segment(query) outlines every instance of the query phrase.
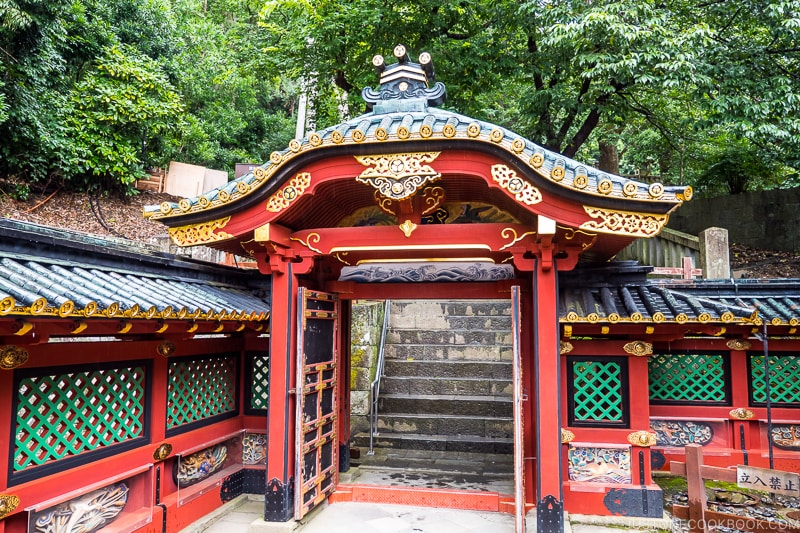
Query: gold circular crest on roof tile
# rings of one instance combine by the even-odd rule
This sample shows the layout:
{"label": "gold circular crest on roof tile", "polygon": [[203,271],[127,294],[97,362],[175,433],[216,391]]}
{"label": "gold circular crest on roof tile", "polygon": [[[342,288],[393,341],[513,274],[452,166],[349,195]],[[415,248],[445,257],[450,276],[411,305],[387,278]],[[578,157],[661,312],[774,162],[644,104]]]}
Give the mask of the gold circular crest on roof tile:
{"label": "gold circular crest on roof tile", "polygon": [[250,186],[248,183],[240,181],[236,185],[237,192],[241,194],[245,194],[250,190]]}
{"label": "gold circular crest on roof tile", "polygon": [[313,132],[308,136],[309,142],[312,146],[317,147],[321,145],[323,141],[322,138],[319,133],[315,132]]}
{"label": "gold circular crest on roof tile", "polygon": [[579,320],[579,316],[576,312],[572,311],[571,310],[568,314],[567,312],[566,318],[568,321],[573,322]]}
{"label": "gold circular crest on roof tile", "polygon": [[16,368],[24,364],[29,358],[28,352],[23,348],[13,345],[7,345],[0,348],[0,369],[8,370]]}
{"label": "gold circular crest on roof tile", "polygon": [[543,165],[545,159],[543,154],[539,153],[534,153],[531,157],[529,162],[531,166],[538,169],[539,168]]}
{"label": "gold circular crest on roof tile", "polygon": [[280,152],[276,151],[272,151],[270,155],[269,159],[271,163],[276,164],[282,163],[283,157]]}
{"label": "gold circular crest on roof tile", "polygon": [[333,131],[331,135],[331,139],[334,143],[339,144],[343,142],[344,138],[343,134],[340,131],[337,130]]}
{"label": "gold circular crest on roof tile", "polygon": [[687,186],[682,193],[679,193],[675,196],[679,199],[685,201],[690,201],[693,195],[693,190],[691,186]]}
{"label": "gold circular crest on roof tile", "polygon": [[443,135],[448,138],[453,138],[456,134],[456,127],[452,124],[445,124],[442,130]]}
{"label": "gold circular crest on roof tile", "polygon": [[404,140],[410,137],[410,131],[408,127],[404,125],[402,125],[398,127],[397,131],[397,135],[399,139]]}
{"label": "gold circular crest on roof tile", "polygon": [[387,139],[388,138],[388,134],[387,130],[381,127],[378,127],[375,131],[375,136],[379,141],[383,141]]}
{"label": "gold circular crest on roof tile", "polygon": [[492,142],[497,143],[501,142],[504,138],[504,134],[502,130],[498,129],[493,129],[490,133],[489,137]]}
{"label": "gold circular crest on roof tile", "polygon": [[573,182],[573,186],[578,189],[585,189],[588,185],[588,177],[585,175],[579,175],[574,178]]}
{"label": "gold circular crest on roof tile", "polygon": [[515,153],[520,154],[525,148],[525,142],[521,138],[517,138],[511,143],[511,148]]}
{"label": "gold circular crest on roof tile", "polygon": [[228,202],[230,199],[230,194],[226,191],[221,189],[218,193],[218,199],[222,202]]}
{"label": "gold circular crest on roof tile", "polygon": [[179,207],[182,211],[187,212],[191,210],[192,206],[191,202],[188,199],[184,198],[179,201],[178,204]]}
{"label": "gold circular crest on roof tile", "polygon": [[160,212],[163,214],[169,214],[172,210],[172,205],[168,202],[162,202],[160,205]]}
{"label": "gold circular crest on roof tile", "polygon": [[648,189],[648,193],[651,197],[656,199],[661,197],[664,192],[664,186],[660,183],[652,183]]}
{"label": "gold circular crest on roof tile", "polygon": [[661,312],[657,312],[653,314],[652,319],[653,321],[657,323],[664,322],[666,318],[665,315]]}
{"label": "gold circular crest on roof tile", "polygon": [[686,323],[689,319],[687,315],[683,313],[679,313],[675,318],[675,321],[680,324]]}
{"label": "gold circular crest on roof tile", "polygon": [[75,304],[71,300],[67,300],[59,306],[58,315],[63,318],[68,316],[72,314],[75,308]]}
{"label": "gold circular crest on roof tile", "polygon": [[202,196],[198,199],[198,203],[201,208],[205,208],[209,206],[210,202],[210,201],[206,196]]}
{"label": "gold circular crest on roof tile", "polygon": [[621,317],[618,313],[612,313],[607,316],[607,320],[612,323],[618,323]]}
{"label": "gold circular crest on roof tile", "polygon": [[13,297],[8,296],[0,300],[0,316],[8,314],[13,309],[15,305],[15,301]]}
{"label": "gold circular crest on roof tile", "polygon": [[423,124],[420,128],[419,132],[421,137],[425,138],[429,138],[432,135],[433,131],[430,125],[426,124]]}
{"label": "gold circular crest on roof tile", "polygon": [[38,298],[31,304],[30,309],[31,313],[35,315],[39,315],[45,312],[47,308],[47,300],[44,298]]}
{"label": "gold circular crest on roof tile", "polygon": [[481,128],[479,124],[476,122],[472,122],[474,123],[470,123],[467,127],[467,132],[468,136],[473,138],[477,137],[480,133],[481,132]]}
{"label": "gold circular crest on roof tile", "polygon": [[633,181],[627,181],[623,186],[623,193],[628,197],[632,197],[637,195],[638,189],[638,185]]}
{"label": "gold circular crest on roof tile", "polygon": [[351,133],[351,136],[354,142],[358,143],[362,142],[365,138],[365,134],[361,130],[357,129]]}
{"label": "gold circular crest on roof tile", "polygon": [[293,139],[289,142],[288,146],[291,151],[295,153],[299,152],[301,150],[302,146],[302,145],[299,140],[295,139]]}
{"label": "gold circular crest on roof tile", "polygon": [[564,178],[565,174],[565,170],[563,166],[555,166],[551,171],[551,178],[555,181],[560,181]]}
{"label": "gold circular crest on roof tile", "polygon": [[607,195],[611,193],[613,189],[613,183],[610,179],[602,179],[598,182],[597,187],[598,192],[602,194]]}

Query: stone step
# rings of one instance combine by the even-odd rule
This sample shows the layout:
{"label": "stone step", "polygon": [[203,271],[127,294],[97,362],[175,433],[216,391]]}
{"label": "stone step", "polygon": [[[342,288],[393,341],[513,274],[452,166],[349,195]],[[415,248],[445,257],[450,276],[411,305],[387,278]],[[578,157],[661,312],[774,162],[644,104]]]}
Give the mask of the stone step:
{"label": "stone step", "polygon": [[394,448],[374,448],[374,453],[370,456],[368,447],[359,448],[359,458],[351,460],[351,466],[356,466],[363,470],[374,469],[404,472],[456,473],[482,475],[510,476],[513,480],[514,462],[513,454],[476,453],[470,452],[436,451],[417,450]]}
{"label": "stone step", "polygon": [[[513,439],[501,438],[492,438],[473,436],[447,435],[429,435],[409,433],[381,433],[373,437],[373,446],[379,448],[386,448],[420,450],[459,452],[488,453],[495,454],[513,454]],[[352,438],[351,446],[361,447],[369,447],[369,433],[359,433]]]}
{"label": "stone step", "polygon": [[448,361],[430,360],[426,359],[408,360],[393,359],[385,361],[384,377],[411,377],[415,376],[432,378],[448,376],[455,377],[479,377],[487,379],[511,380],[513,371],[511,361],[466,361],[462,360]]}
{"label": "stone step", "polygon": [[510,346],[512,342],[510,328],[490,330],[482,329],[464,329],[458,330],[449,328],[445,330],[435,330],[419,328],[407,329],[390,328],[387,332],[386,345],[433,345],[456,346]]}
{"label": "stone step", "polygon": [[466,435],[491,438],[513,438],[513,419],[506,417],[477,417],[469,415],[456,415],[396,414],[378,414],[377,430],[381,433],[412,433],[430,435]]}
{"label": "stone step", "polygon": [[385,376],[381,380],[381,393],[394,394],[433,395],[488,395],[495,396],[502,395],[511,396],[513,392],[512,387],[512,382],[508,380],[486,379],[478,376],[474,378],[452,377]]}
{"label": "stone step", "polygon": [[395,394],[381,394],[379,401],[379,413],[389,414],[406,413],[441,415],[466,415],[476,417],[486,416],[500,418],[513,416],[512,397],[476,395],[476,396]]}
{"label": "stone step", "polygon": [[493,345],[467,344],[388,344],[384,347],[386,360],[404,360],[467,361],[494,362],[506,361],[511,362],[513,358],[512,346],[508,344]]}
{"label": "stone step", "polygon": [[421,324],[415,315],[390,315],[389,330],[396,331],[426,330],[435,331],[443,331],[447,330],[460,332],[473,331],[507,331],[511,329],[512,321],[510,316],[465,316],[439,315],[437,320]]}

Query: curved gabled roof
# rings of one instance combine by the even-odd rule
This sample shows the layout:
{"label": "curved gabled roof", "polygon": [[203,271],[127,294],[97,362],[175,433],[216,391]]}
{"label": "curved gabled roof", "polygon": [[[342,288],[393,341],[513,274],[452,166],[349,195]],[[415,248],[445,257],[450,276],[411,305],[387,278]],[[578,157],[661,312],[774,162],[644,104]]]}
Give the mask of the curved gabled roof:
{"label": "curved gabled roof", "polygon": [[644,203],[649,204],[648,212],[667,213],[692,195],[691,186],[664,186],[659,183],[647,184],[604,172],[546,149],[503,127],[437,108],[429,108],[423,111],[397,111],[381,113],[372,112],[293,141],[286,149],[272,153],[269,162],[219,188],[196,197],[145,208],[145,216],[169,223],[169,219],[181,219],[191,214],[202,213],[214,218],[214,211],[229,205],[259,199],[278,190],[293,174],[282,170],[295,168],[291,163],[314,156],[323,157],[335,150],[340,153],[366,153],[389,149],[393,143],[403,142],[403,151],[417,145],[422,150],[436,150],[440,144],[472,148],[483,151],[501,152],[564,194],[585,197],[595,205],[604,205],[610,199],[633,204]]}
{"label": "curved gabled roof", "polygon": [[[451,150],[481,152],[508,166],[512,178],[519,176],[522,180],[507,179],[501,186],[507,196],[525,204],[528,211],[537,212],[532,202],[522,202],[520,196],[531,190],[546,192],[553,198],[562,198],[586,209],[582,219],[605,218],[601,224],[590,223],[585,229],[614,234],[648,236],[656,234],[671,211],[693,194],[691,188],[665,186],[659,183],[646,184],[606,173],[546,149],[503,127],[438,108],[445,95],[444,85],[437,83],[429,89],[433,73],[428,54],[420,55],[420,64],[409,62],[404,47],[394,51],[400,62],[387,68],[378,55],[374,64],[382,72],[380,90],[364,89],[363,95],[371,112],[290,142],[287,148],[272,153],[269,161],[247,174],[219,188],[196,197],[145,208],[144,216],[161,221],[172,228],[193,228],[192,232],[214,234],[214,238],[200,237],[187,244],[199,244],[234,237],[221,232],[223,221],[213,227],[196,226],[201,222],[232,216],[261,202],[266,202],[266,210],[281,209],[309,192],[309,184],[298,180],[304,167],[338,156],[359,156],[374,154],[414,153]],[[632,214],[652,216],[648,221],[640,217],[633,223],[652,227],[638,233],[624,230],[628,220],[607,221],[616,214]],[[358,201],[371,201],[372,192],[368,191]],[[451,182],[449,186],[454,189],[460,186]]]}

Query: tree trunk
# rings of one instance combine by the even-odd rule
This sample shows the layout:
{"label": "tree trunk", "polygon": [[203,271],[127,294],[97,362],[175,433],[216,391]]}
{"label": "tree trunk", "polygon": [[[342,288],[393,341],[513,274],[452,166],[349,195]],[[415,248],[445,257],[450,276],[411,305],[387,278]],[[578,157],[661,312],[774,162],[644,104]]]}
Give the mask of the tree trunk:
{"label": "tree trunk", "polygon": [[610,143],[600,140],[598,143],[600,154],[598,165],[599,169],[606,172],[617,175],[619,174],[619,155],[617,149],[616,144]]}

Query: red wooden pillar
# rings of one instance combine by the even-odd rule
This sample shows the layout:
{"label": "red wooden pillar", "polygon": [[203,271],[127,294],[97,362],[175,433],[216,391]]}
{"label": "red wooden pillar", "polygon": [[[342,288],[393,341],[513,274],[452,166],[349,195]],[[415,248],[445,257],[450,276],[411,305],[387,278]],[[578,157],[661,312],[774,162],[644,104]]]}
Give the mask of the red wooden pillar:
{"label": "red wooden pillar", "polygon": [[296,331],[297,295],[298,279],[293,272],[292,263],[287,263],[282,272],[275,271],[272,275],[269,380],[269,391],[267,425],[267,454],[265,504],[265,521],[282,522],[290,520],[294,515],[294,482],[293,478],[295,466],[295,397],[292,391],[296,373]]}
{"label": "red wooden pillar", "polygon": [[[630,427],[632,431],[645,431],[650,432],[649,379],[648,358],[639,356],[628,356],[628,398],[630,409]],[[634,445],[631,449],[631,470],[632,482],[644,485],[652,485],[650,444],[646,443],[642,446]],[[640,462],[640,454],[644,460]]]}
{"label": "red wooden pillar", "polygon": [[533,287],[533,318],[532,331],[534,342],[534,354],[533,377],[536,383],[533,409],[537,427],[536,444],[537,470],[537,532],[564,532],[561,445],[561,392],[558,323],[557,273],[551,257],[546,257],[550,250],[543,250],[534,270]]}
{"label": "red wooden pillar", "polygon": [[[538,465],[536,442],[536,407],[534,403],[537,388],[534,374],[533,347],[534,338],[531,334],[532,329],[523,325],[521,333],[521,343],[522,371],[524,392],[527,398],[523,403],[524,434],[525,480],[525,503],[535,505],[537,501],[536,484]],[[522,317],[532,317],[532,299],[528,291],[527,296],[520,301]]]}

